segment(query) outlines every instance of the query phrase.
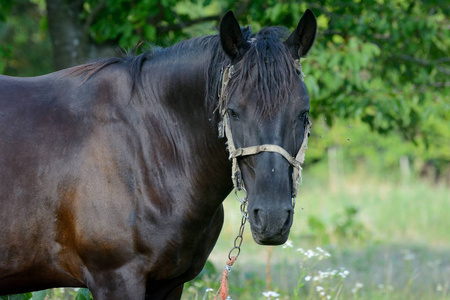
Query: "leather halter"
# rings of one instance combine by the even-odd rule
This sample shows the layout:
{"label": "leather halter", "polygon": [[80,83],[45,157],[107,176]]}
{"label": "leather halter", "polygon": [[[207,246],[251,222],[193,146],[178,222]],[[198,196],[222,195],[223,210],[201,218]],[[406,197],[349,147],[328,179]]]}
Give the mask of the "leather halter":
{"label": "leather halter", "polygon": [[[295,199],[297,195],[299,183],[299,178],[301,181],[301,174],[302,168],[305,158],[305,152],[307,148],[307,143],[310,131],[312,125],[311,120],[307,119],[303,142],[295,158],[288,153],[285,149],[277,145],[269,144],[240,148],[236,149],[232,135],[227,107],[227,103],[226,99],[227,95],[227,87],[230,79],[233,75],[234,71],[234,66],[231,65],[222,70],[222,84],[219,96],[219,112],[222,119],[219,125],[219,138],[227,137],[228,150],[230,154],[228,159],[232,160],[232,180],[236,190],[242,190],[243,184],[242,174],[237,161],[237,157],[242,156],[254,155],[263,152],[273,152],[281,155],[293,166],[292,183],[292,196],[295,206]],[[302,72],[300,63],[296,59],[295,64],[296,71],[303,80],[304,75]]]}

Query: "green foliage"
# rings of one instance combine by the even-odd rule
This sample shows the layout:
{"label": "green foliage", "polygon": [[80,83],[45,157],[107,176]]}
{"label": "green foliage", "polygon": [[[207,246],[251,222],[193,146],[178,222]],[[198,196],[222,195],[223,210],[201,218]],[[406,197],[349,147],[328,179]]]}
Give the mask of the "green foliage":
{"label": "green foliage", "polygon": [[[25,0],[19,0],[10,5],[7,13],[5,13],[3,23],[1,17],[2,9],[0,9],[0,74],[5,74],[19,76],[28,76],[45,74],[52,71],[52,55],[50,39],[47,33],[47,22],[45,4],[42,0],[35,0],[31,1]],[[0,8],[5,6],[10,1],[4,0],[0,0]]]}
{"label": "green foliage", "polygon": [[[403,1],[390,1],[383,4],[370,6],[358,5],[351,5],[351,1],[345,1],[349,4],[331,8],[319,7],[325,18],[329,18],[328,25],[319,38],[316,48],[304,68],[306,75],[310,74],[307,82],[312,89],[314,115],[325,115],[330,125],[334,117],[359,118],[381,133],[397,131],[407,140],[420,140],[428,146],[430,143],[428,126],[436,116],[423,112],[440,106],[438,116],[448,121],[448,104],[445,100],[449,94],[447,75],[450,70],[437,62],[448,55],[450,40],[449,31],[445,29],[447,22],[441,9],[428,6],[421,2],[414,2],[406,8]],[[428,15],[423,13],[435,10]]]}
{"label": "green foliage", "polygon": [[330,238],[328,233],[327,232],[327,227],[324,221],[323,221],[319,218],[316,216],[312,215],[308,217],[308,228],[310,229],[310,233],[313,239],[317,241],[321,244],[325,245],[330,243]]}
{"label": "green foliage", "polygon": [[80,289],[61,289],[43,290],[30,293],[19,294],[6,296],[0,296],[0,300],[43,300],[48,299],[71,300],[75,299],[76,300],[93,300],[92,294],[85,287]]}
{"label": "green foliage", "polygon": [[328,221],[320,218],[319,216],[314,215],[310,215],[307,222],[310,235],[319,244],[326,245],[332,242],[339,244],[358,244],[367,241],[371,234],[369,230],[359,218],[357,207],[351,205],[344,208],[344,210],[333,215]]}
{"label": "green foliage", "polygon": [[347,241],[365,241],[369,233],[364,224],[359,220],[357,215],[359,210],[353,206],[349,206],[344,209],[343,214],[337,216],[334,222],[336,224],[334,229],[334,233],[341,239]]}
{"label": "green foliage", "polygon": [[[85,13],[84,18],[88,18],[91,13],[98,7],[102,8],[97,17],[90,28],[90,32],[91,36],[96,42],[101,43],[108,41],[116,41],[120,45],[124,47],[129,47],[143,40],[145,40],[157,45],[168,46],[183,39],[191,37],[191,35],[185,32],[186,28],[195,24],[213,20],[219,20],[220,9],[214,11],[214,15],[208,17],[208,7],[212,5],[208,2],[167,0],[163,1],[143,0],[139,1],[121,0],[88,0],[84,2]],[[210,30],[197,32],[196,35],[204,33],[212,33],[213,26],[211,22]]]}
{"label": "green foliage", "polygon": [[42,291],[33,292],[32,295],[32,296],[31,300],[44,300],[47,294],[47,291],[46,290],[42,290]]}
{"label": "green foliage", "polygon": [[1,0],[0,3],[0,22],[4,22],[5,21],[7,16],[10,11],[14,1],[10,0]]}
{"label": "green foliage", "polygon": [[276,25],[281,24],[293,28],[306,8],[312,8],[318,19],[319,35],[310,56],[304,62],[303,71],[307,76],[305,80],[312,100],[311,104],[313,118],[323,117],[330,126],[336,118],[359,119],[381,134],[397,133],[405,140],[414,142],[420,149],[421,155],[424,159],[437,161],[442,166],[450,161],[450,145],[447,141],[450,137],[450,131],[448,125],[450,121],[450,83],[448,79],[450,72],[450,32],[448,28],[449,6],[440,1],[377,1],[373,0],[365,1],[356,0],[303,2],[299,5],[260,0],[243,3],[237,1],[230,5],[237,11],[241,11],[240,18],[244,23],[249,23],[257,29],[264,25]]}
{"label": "green foliage", "polygon": [[6,61],[12,57],[12,47],[7,45],[3,46],[0,45],[0,73],[3,73],[6,67]]}
{"label": "green foliage", "polygon": [[19,294],[3,296],[0,296],[0,300],[26,300],[33,299],[33,293],[27,293],[23,294]]}
{"label": "green foliage", "polygon": [[83,288],[79,290],[75,298],[75,300],[92,300],[93,298],[91,294],[88,289],[84,288]]}

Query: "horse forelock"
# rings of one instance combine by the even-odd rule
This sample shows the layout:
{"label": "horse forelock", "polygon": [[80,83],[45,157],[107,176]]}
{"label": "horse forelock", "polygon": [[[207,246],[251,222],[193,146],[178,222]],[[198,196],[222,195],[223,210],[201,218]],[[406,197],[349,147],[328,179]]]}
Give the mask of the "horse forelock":
{"label": "horse forelock", "polygon": [[250,94],[254,94],[256,99],[255,113],[261,118],[269,118],[279,111],[279,108],[289,100],[289,92],[292,86],[299,76],[295,73],[294,60],[287,48],[283,42],[289,34],[286,28],[278,27],[270,27],[261,29],[250,41],[251,46],[242,59],[235,67],[235,71],[229,85],[229,95],[239,90]]}

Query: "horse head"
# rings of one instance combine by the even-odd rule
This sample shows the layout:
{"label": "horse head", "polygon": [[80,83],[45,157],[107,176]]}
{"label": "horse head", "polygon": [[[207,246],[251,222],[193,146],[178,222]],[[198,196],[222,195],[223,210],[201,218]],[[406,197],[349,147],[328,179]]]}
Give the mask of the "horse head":
{"label": "horse head", "polygon": [[312,46],[316,35],[317,24],[313,11],[307,10],[293,32],[289,34],[277,27],[264,28],[253,36],[242,30],[233,14],[229,12],[223,17],[220,27],[220,37],[222,48],[229,59],[229,64],[224,70],[220,103],[220,109],[223,119],[223,130],[227,136],[230,156],[233,160],[233,177],[236,189],[240,189],[244,181],[248,197],[248,215],[254,240],[259,244],[270,245],[279,245],[287,240],[293,220],[295,196],[297,192],[298,180],[310,125],[308,118],[310,106],[306,87],[302,79],[300,59],[306,55]]}

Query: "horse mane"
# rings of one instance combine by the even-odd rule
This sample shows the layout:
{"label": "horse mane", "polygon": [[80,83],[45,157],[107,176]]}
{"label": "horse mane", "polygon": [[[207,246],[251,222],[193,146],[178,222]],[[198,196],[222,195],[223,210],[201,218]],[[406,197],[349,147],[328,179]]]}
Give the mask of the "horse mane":
{"label": "horse mane", "polygon": [[151,59],[155,51],[153,50],[146,51],[141,54],[137,55],[137,53],[142,44],[143,43],[139,43],[132,47],[134,48],[128,49],[120,48],[120,56],[116,57],[96,59],[81,65],[72,68],[65,74],[75,76],[84,75],[83,80],[81,84],[83,84],[94,75],[109,65],[121,63],[126,65],[131,76],[132,76],[133,82],[139,81],[142,66],[145,61]]}
{"label": "horse mane", "polygon": [[275,113],[284,102],[289,100],[288,96],[290,88],[298,77],[295,71],[294,64],[294,59],[283,42],[289,36],[289,31],[283,27],[267,27],[262,29],[250,38],[251,46],[242,59],[235,67],[234,74],[230,80],[228,93],[230,95],[245,83],[245,88],[257,97],[255,100],[259,102],[257,106],[256,114],[263,118],[269,117]]}
{"label": "horse mane", "polygon": [[[283,41],[288,37],[289,31],[283,27],[264,27],[257,33],[253,35],[250,27],[241,28],[245,40],[251,41],[251,46],[242,59],[235,66],[235,72],[229,83],[229,95],[236,91],[244,82],[246,88],[252,91],[260,102],[257,106],[260,117],[269,117],[279,109],[283,102],[288,101],[289,88],[296,79],[297,75],[294,70],[294,60]],[[160,57],[164,59],[165,53],[181,57],[184,53],[193,51],[204,56],[204,51],[209,49],[209,55],[205,55],[205,59],[209,59],[206,70],[206,103],[214,110],[218,103],[218,93],[221,83],[221,71],[231,62],[221,48],[219,35],[209,35],[211,36],[200,37],[180,42],[168,48],[153,47],[137,55],[138,50],[142,43],[136,45],[130,50],[122,50],[120,57],[115,57],[95,60],[71,69],[66,75],[84,75],[83,83],[107,66],[120,63],[126,65],[133,81],[133,91],[136,85],[141,86],[141,72],[144,62]]]}

